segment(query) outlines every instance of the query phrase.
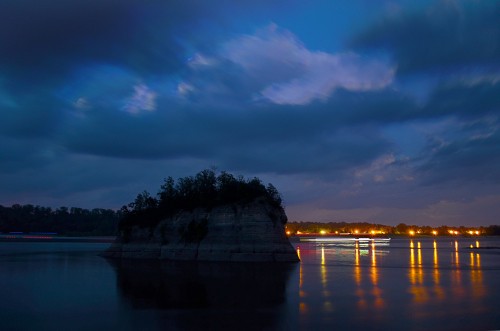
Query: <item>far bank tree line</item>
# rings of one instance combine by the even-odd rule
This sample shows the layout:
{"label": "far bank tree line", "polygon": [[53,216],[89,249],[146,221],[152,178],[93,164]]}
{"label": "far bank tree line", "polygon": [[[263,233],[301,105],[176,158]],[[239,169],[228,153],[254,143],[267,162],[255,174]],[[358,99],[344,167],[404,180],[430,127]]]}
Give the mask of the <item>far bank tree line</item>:
{"label": "far bank tree line", "polygon": [[[482,235],[500,235],[500,225],[481,226],[475,227],[455,226],[448,226],[444,225],[436,227],[413,225],[408,225],[402,222],[396,226],[389,226],[380,224],[376,224],[364,222],[331,222],[327,223],[315,222],[288,222],[287,227],[287,231],[291,235],[299,233],[324,233],[328,234],[355,233],[360,233],[371,234],[373,230],[376,234],[399,235],[409,235],[412,230],[414,235],[455,235],[455,230],[458,234],[465,235],[469,235],[470,231],[478,231]],[[453,234],[449,233],[453,230]]]}
{"label": "far bank tree line", "polygon": [[15,204],[10,207],[5,207],[0,205],[0,234],[7,234],[11,232],[36,233],[57,233],[58,235],[75,236],[111,236],[116,235],[118,223],[122,216],[121,212],[108,209],[104,209],[96,208],[91,210],[87,209],[72,207],[62,207],[55,209],[49,207],[35,206],[30,204],[24,205]]}

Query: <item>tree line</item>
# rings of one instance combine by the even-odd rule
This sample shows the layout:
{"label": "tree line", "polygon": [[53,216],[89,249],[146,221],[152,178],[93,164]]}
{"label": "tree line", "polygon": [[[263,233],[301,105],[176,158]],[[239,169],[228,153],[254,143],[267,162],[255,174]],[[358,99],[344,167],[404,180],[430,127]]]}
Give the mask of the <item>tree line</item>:
{"label": "tree line", "polygon": [[96,208],[92,210],[74,207],[62,207],[55,209],[49,207],[35,206],[30,204],[24,205],[15,204],[10,207],[0,206],[0,233],[7,234],[12,232],[35,233],[57,233],[58,235],[75,236],[111,236],[116,235],[118,222],[122,216],[122,212],[109,209]]}
{"label": "tree line", "polygon": [[482,235],[500,235],[500,225],[470,227],[460,226],[448,226],[444,225],[436,227],[413,225],[408,225],[403,223],[393,226],[363,222],[331,222],[327,223],[315,222],[288,222],[287,227],[287,232],[292,235],[299,233],[329,233],[333,234],[348,233],[357,233],[372,234],[370,233],[379,234],[404,235],[414,234],[415,235],[454,235],[458,234],[465,235],[477,235],[476,230]]}

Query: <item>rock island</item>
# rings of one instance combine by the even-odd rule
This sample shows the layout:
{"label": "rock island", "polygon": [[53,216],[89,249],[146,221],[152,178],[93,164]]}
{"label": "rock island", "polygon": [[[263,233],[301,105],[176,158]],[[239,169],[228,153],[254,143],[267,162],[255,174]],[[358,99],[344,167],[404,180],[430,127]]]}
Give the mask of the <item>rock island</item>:
{"label": "rock island", "polygon": [[212,170],[204,170],[194,176],[181,178],[176,182],[170,177],[166,179],[156,198],[149,195],[146,191],[138,195],[134,202],[122,208],[123,217],[119,225],[119,233],[115,242],[103,255],[107,257],[119,258],[212,261],[294,262],[299,261],[297,254],[284,232],[287,219],[280,194],[272,184],[265,187],[257,177],[249,180],[223,172],[218,175]]}

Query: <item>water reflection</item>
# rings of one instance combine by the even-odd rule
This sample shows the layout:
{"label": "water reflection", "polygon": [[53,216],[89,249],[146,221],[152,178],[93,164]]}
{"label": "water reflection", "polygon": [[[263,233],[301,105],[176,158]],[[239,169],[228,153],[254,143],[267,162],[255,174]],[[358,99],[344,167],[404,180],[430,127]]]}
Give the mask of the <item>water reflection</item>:
{"label": "water reflection", "polygon": [[[255,264],[249,266],[191,263],[153,264],[136,261],[110,264],[98,256],[95,248],[35,245],[29,243],[3,244],[0,255],[0,330],[65,330],[69,325],[76,330],[350,330],[491,330],[499,328],[498,299],[500,295],[500,276],[499,251],[491,249],[468,249],[477,238],[427,238],[415,237],[412,242],[405,238],[397,238],[388,246],[352,242],[350,246],[318,245],[314,242],[300,243],[301,263],[290,267]],[[500,238],[480,239],[481,247],[500,246]]]}
{"label": "water reflection", "polygon": [[376,247],[374,241],[372,244],[372,255],[371,253],[372,258],[371,262],[372,262],[370,270],[371,282],[373,287],[371,292],[373,296],[374,300],[373,305],[376,309],[382,309],[384,306],[384,301],[382,295],[383,293],[381,289],[378,285],[379,277],[379,271],[377,267],[377,261],[376,256],[377,252]]}
{"label": "water reflection", "polygon": [[[205,328],[220,329],[237,329],[242,325],[258,329],[263,328],[274,328],[276,320],[280,318],[280,309],[275,309],[286,302],[286,289],[290,275],[297,266],[296,264],[224,263],[161,262],[141,261],[120,261],[108,260],[116,272],[118,290],[121,295],[134,309],[147,310],[151,309],[158,310],[180,312],[173,317],[177,328],[184,329],[201,329]],[[213,312],[210,314],[205,313],[201,319],[193,318],[193,309]],[[227,319],[220,320],[220,311],[232,312]],[[262,314],[256,314],[256,310],[264,310]],[[247,311],[254,311],[254,314],[248,314]],[[191,312],[186,314],[181,311]]]}
{"label": "water reflection", "polygon": [[[470,255],[471,261],[471,266],[474,266],[471,270],[471,283],[472,283],[474,287],[474,291],[473,293],[476,298],[479,298],[485,295],[485,288],[483,285],[483,273],[481,267],[480,253],[476,253],[475,255],[471,251]],[[474,258],[475,256],[475,261],[474,262]]]}
{"label": "water reflection", "polygon": [[[460,243],[456,240],[450,243],[449,249],[444,248],[442,254],[450,254],[450,265],[441,265],[440,260],[440,255],[437,240],[432,241],[432,255],[427,253],[426,247],[423,247],[423,243],[410,241],[409,246],[409,264],[408,277],[409,285],[408,292],[412,295],[413,313],[417,316],[425,317],[431,313],[428,307],[437,305],[446,300],[453,298],[452,307],[463,314],[469,309],[476,310],[485,309],[481,300],[486,294],[485,287],[483,281],[481,263],[481,258],[479,253],[469,252],[469,264],[460,259],[463,253],[460,248]],[[458,306],[461,301],[462,305],[466,302],[467,309]],[[432,262],[426,262],[427,255]],[[442,274],[449,275],[444,280]],[[431,288],[429,285],[429,281],[433,284]],[[478,246],[479,242],[475,244]],[[415,245],[417,248],[415,252]]]}
{"label": "water reflection", "polygon": [[[304,303],[305,296],[305,292],[303,288],[304,282],[304,268],[302,263],[300,263],[299,270],[299,311],[301,315],[306,315],[308,311],[308,307],[306,303],[305,301]],[[296,250],[299,258],[302,262],[302,258],[300,252],[300,247],[297,247]]]}
{"label": "water reflection", "polygon": [[323,245],[321,248],[321,261],[320,265],[321,273],[321,283],[323,287],[323,289],[322,294],[325,298],[329,296],[328,286],[327,271],[326,263],[325,258],[325,249]]}
{"label": "water reflection", "polygon": [[440,284],[440,271],[439,267],[438,248],[436,240],[434,240],[433,243],[433,281],[434,285],[433,290],[438,300],[441,301],[444,299],[445,295],[444,291]]}
{"label": "water reflection", "polygon": [[371,242],[355,241],[342,245],[332,242],[309,242],[300,244],[301,263],[295,278],[298,290],[297,300],[295,306],[298,313],[298,329],[325,329],[317,326],[331,325],[331,329],[342,329],[363,330],[372,325],[380,329],[400,329],[404,327],[401,320],[422,325],[422,329],[458,329],[463,326],[458,322],[448,322],[469,313],[478,314],[491,313],[485,302],[491,301],[492,295],[487,289],[481,263],[481,252],[464,250],[469,245],[463,241],[447,240],[436,238],[414,238],[410,240],[399,240],[399,246],[392,247]]}
{"label": "water reflection", "polygon": [[428,288],[424,285],[424,274],[422,256],[422,248],[421,241],[417,242],[417,262],[415,262],[415,254],[413,240],[410,240],[410,259],[409,278],[410,286],[409,291],[413,296],[413,302],[416,304],[421,304],[429,299]]}
{"label": "water reflection", "polygon": [[360,308],[365,308],[366,304],[365,293],[361,286],[362,278],[361,274],[360,259],[360,254],[359,245],[356,241],[355,250],[355,257],[354,272],[354,276],[356,287],[355,293],[358,298],[357,304],[359,309]]}

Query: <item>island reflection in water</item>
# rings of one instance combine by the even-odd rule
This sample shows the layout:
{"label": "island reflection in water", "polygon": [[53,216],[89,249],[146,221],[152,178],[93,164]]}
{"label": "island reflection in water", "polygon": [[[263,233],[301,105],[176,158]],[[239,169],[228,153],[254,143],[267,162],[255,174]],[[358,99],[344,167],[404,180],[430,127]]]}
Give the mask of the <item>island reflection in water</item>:
{"label": "island reflection in water", "polygon": [[165,315],[157,320],[163,329],[199,330],[203,329],[216,330],[228,330],[243,329],[247,330],[282,329],[288,325],[285,305],[287,297],[286,289],[291,275],[299,265],[295,263],[235,263],[142,261],[130,260],[107,260],[116,271],[119,293],[135,310],[156,310]]}
{"label": "island reflection in water", "polygon": [[[296,244],[302,260],[299,272],[299,324],[301,329],[324,328],[328,326],[341,329],[359,330],[376,328],[422,330],[466,330],[492,329],[500,327],[500,318],[496,312],[497,301],[500,294],[498,281],[500,260],[497,250],[469,250],[471,238],[454,239],[446,238],[436,239],[426,238],[421,239],[396,239],[388,243],[327,241],[301,242]],[[479,242],[472,241],[473,246],[480,246]]]}

